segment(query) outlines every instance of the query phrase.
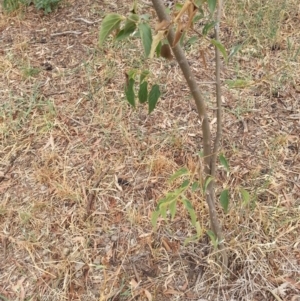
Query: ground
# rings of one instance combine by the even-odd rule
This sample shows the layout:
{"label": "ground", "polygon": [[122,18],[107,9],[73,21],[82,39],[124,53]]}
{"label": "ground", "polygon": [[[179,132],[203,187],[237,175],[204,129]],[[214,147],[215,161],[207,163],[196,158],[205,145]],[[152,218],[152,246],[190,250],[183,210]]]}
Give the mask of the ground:
{"label": "ground", "polygon": [[[101,49],[98,44],[99,26],[106,13],[115,12],[126,15],[132,7],[129,1],[69,0],[47,15],[31,6],[9,13],[1,12],[0,89],[0,300],[256,300],[300,300],[300,164],[299,145],[300,123],[300,7],[297,0],[253,1],[226,1],[221,26],[221,39],[228,50],[241,43],[241,50],[222,66],[223,136],[220,150],[230,165],[228,173],[220,163],[216,179],[218,196],[223,189],[228,189],[230,194],[229,212],[225,214],[218,206],[218,211],[225,235],[225,244],[229,257],[229,269],[223,272],[217,262],[217,253],[206,233],[209,228],[208,210],[201,193],[190,193],[188,197],[195,209],[203,234],[198,240],[184,245],[185,239],[195,233],[186,211],[179,205],[174,221],[159,219],[156,231],[152,228],[151,215],[158,201],[178,184],[169,182],[170,176],[180,168],[187,167],[193,173],[201,168],[202,137],[195,107],[176,62],[157,58],[146,61],[138,39],[113,43],[111,36]],[[135,110],[131,109],[124,99],[125,72],[132,68],[147,68],[152,72],[151,81],[161,85],[162,96],[154,112],[149,116],[146,107],[140,106]],[[207,103],[212,129],[216,122],[214,115],[214,51],[206,40],[185,46],[187,56]],[[152,12],[146,1],[141,1],[141,13]]]}

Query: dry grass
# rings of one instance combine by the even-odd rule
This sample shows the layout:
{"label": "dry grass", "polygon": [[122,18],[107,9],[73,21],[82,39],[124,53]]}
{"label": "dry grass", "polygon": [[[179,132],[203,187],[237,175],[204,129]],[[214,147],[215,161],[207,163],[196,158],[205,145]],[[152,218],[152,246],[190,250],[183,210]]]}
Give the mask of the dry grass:
{"label": "dry grass", "polygon": [[[121,1],[88,1],[66,1],[64,6],[46,16],[30,7],[24,12],[20,10],[10,15],[2,14],[0,22],[1,34],[0,64],[1,76],[0,101],[0,300],[194,300],[300,300],[300,242],[299,237],[300,180],[299,134],[300,130],[300,78],[299,71],[300,43],[299,24],[300,8],[297,0],[268,2],[254,1],[226,1],[222,32],[222,39],[228,48],[243,42],[242,49],[221,72],[224,82],[224,130],[222,151],[230,162],[231,170],[229,176],[220,168],[217,179],[219,189],[228,188],[231,195],[230,212],[226,216],[220,211],[231,261],[228,272],[224,274],[215,262],[215,253],[206,234],[198,242],[183,246],[184,239],[194,233],[185,211],[180,208],[174,222],[159,220],[158,231],[154,233],[149,218],[158,200],[174,187],[166,180],[180,167],[198,168],[199,160],[197,154],[201,149],[201,136],[195,108],[176,64],[157,59],[152,62],[142,62],[140,58],[141,49],[134,48],[135,42],[112,44],[108,42],[104,51],[97,48],[98,24],[106,12],[126,13],[131,5]],[[123,98],[124,71],[132,67],[139,68],[144,63],[154,73],[153,81],[161,81],[163,96],[153,114],[148,117],[146,108],[130,109]],[[198,45],[193,45],[186,51],[205,95],[209,107],[213,108],[213,88],[209,83],[213,78],[213,52],[205,51],[207,70],[203,66]],[[208,229],[209,219],[206,205],[200,195],[195,194],[190,197],[204,231]],[[244,205],[239,191],[243,187],[251,193],[250,203]],[[235,82],[238,78],[247,84],[242,88],[230,88],[227,79]],[[80,31],[80,35],[51,35],[63,31]],[[91,25],[76,19],[80,17],[95,22]]]}

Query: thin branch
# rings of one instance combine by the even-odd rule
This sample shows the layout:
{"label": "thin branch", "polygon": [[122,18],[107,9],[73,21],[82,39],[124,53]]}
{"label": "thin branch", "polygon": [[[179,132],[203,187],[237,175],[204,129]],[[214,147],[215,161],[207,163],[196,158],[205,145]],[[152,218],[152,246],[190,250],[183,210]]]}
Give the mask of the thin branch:
{"label": "thin branch", "polygon": [[[222,96],[221,87],[221,80],[220,75],[221,65],[220,56],[220,52],[216,46],[215,48],[215,52],[216,72],[216,92],[217,114],[217,129],[214,144],[211,162],[211,176],[215,178],[216,168],[216,162],[220,143],[222,135],[222,105],[221,94]],[[221,18],[222,4],[223,6],[222,0],[219,0],[217,11],[216,22],[216,24],[214,29],[215,33],[215,38],[218,42],[220,40],[219,33],[219,26]]]}
{"label": "thin branch", "polygon": [[[207,177],[211,177],[211,162],[212,158],[211,147],[211,137],[210,126],[207,114],[205,102],[204,101],[198,85],[191,70],[185,55],[179,43],[177,43],[172,49],[174,55],[182,71],[196,104],[199,118],[202,125],[203,141],[204,162],[205,162],[204,170]],[[218,239],[223,261],[222,262],[223,266],[227,267],[227,258],[223,243],[223,236],[221,226],[218,219],[215,204],[213,180],[207,189],[206,199],[209,209],[210,220],[212,229]],[[165,7],[161,0],[152,0],[153,5],[160,21],[165,20],[171,22],[169,15],[166,12]],[[173,45],[175,34],[172,28],[170,26],[167,37],[169,45]]]}

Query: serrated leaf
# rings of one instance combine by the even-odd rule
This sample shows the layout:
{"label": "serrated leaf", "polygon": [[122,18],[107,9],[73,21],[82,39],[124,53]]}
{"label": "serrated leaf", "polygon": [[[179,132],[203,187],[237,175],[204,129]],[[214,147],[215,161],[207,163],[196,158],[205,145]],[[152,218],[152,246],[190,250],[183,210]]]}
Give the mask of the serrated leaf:
{"label": "serrated leaf", "polygon": [[219,42],[219,41],[212,39],[210,41],[222,54],[226,62],[228,61],[228,56],[225,48],[222,43]]}
{"label": "serrated leaf", "polygon": [[136,23],[132,21],[127,19],[124,26],[117,35],[116,38],[117,41],[121,40],[126,38],[136,30]]}
{"label": "serrated leaf", "polygon": [[222,191],[220,197],[220,203],[226,215],[228,212],[229,198],[229,194],[228,189],[226,189]]}
{"label": "serrated leaf", "polygon": [[248,205],[250,200],[250,195],[248,191],[242,188],[243,189],[240,189],[241,194],[243,201],[243,205]]}
{"label": "serrated leaf", "polygon": [[156,229],[158,217],[160,216],[160,212],[158,211],[154,211],[151,216],[151,221],[152,225],[154,228],[155,229]]}
{"label": "serrated leaf", "polygon": [[149,70],[143,70],[140,75],[140,82],[141,84],[144,80],[149,74],[150,73]]}
{"label": "serrated leaf", "polygon": [[195,182],[193,183],[191,189],[192,187],[192,192],[195,192],[198,188],[199,190],[200,184],[199,186],[199,182]]}
{"label": "serrated leaf", "polygon": [[183,175],[187,175],[189,174],[189,170],[186,168],[182,168],[178,170],[170,177],[169,182],[169,183],[180,177],[185,176]]}
{"label": "serrated leaf", "polygon": [[227,161],[223,154],[220,154],[219,158],[220,162],[226,170],[228,172],[230,171],[228,162]]}
{"label": "serrated leaf", "polygon": [[126,98],[128,102],[128,103],[134,107],[135,107],[135,101],[134,84],[134,79],[132,78],[130,78],[127,85],[126,84],[125,91]]}
{"label": "serrated leaf", "polygon": [[138,94],[139,102],[141,103],[145,103],[147,101],[148,97],[148,82],[145,81],[140,85]]}
{"label": "serrated leaf", "polygon": [[159,87],[158,85],[153,85],[149,94],[148,105],[149,103],[149,114],[155,109],[157,102],[160,96],[160,92]]}
{"label": "serrated leaf", "polygon": [[173,220],[175,216],[177,208],[177,202],[176,200],[174,201],[171,203],[170,202],[169,209],[171,215],[171,219]]}
{"label": "serrated leaf", "polygon": [[152,41],[152,36],[151,29],[149,25],[145,23],[140,23],[138,26],[139,30],[146,56],[148,57],[150,53],[151,49]]}
{"label": "serrated leaf", "polygon": [[217,0],[207,0],[208,6],[211,14],[213,14],[215,10],[217,2]]}
{"label": "serrated leaf", "polygon": [[101,46],[109,34],[114,30],[119,27],[120,24],[124,17],[118,14],[114,13],[112,14],[110,14],[105,17],[102,22],[99,33],[99,45]]}
{"label": "serrated leaf", "polygon": [[208,34],[209,30],[213,28],[215,26],[216,22],[209,22],[211,23],[207,23],[204,27],[202,31],[202,34],[206,36]]}

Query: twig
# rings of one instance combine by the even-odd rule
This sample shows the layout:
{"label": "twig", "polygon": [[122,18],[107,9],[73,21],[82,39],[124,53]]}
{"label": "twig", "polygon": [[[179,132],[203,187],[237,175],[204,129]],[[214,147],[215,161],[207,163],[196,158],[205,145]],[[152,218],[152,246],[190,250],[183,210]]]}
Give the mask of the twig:
{"label": "twig", "polygon": [[[216,93],[217,115],[217,127],[216,136],[213,145],[213,150],[211,160],[210,171],[210,175],[213,179],[209,186],[209,191],[212,203],[214,202],[216,197],[215,196],[215,189],[214,187],[215,183],[214,179],[216,171],[216,162],[220,143],[222,135],[222,116],[221,83],[221,79],[220,74],[221,66],[220,53],[219,49],[215,46],[216,75]],[[219,248],[222,258],[222,262],[223,268],[228,268],[228,258],[223,241],[222,233],[221,229],[214,229],[217,231],[214,231],[218,238],[219,242]],[[216,24],[214,28],[215,38],[218,42],[220,40],[219,31],[219,24],[220,24],[223,1],[219,0],[218,3],[216,20]]]}
{"label": "twig", "polygon": [[90,21],[89,20],[82,18],[74,18],[74,20],[79,21],[81,21],[89,25],[92,25],[101,21],[102,20]]}
{"label": "twig", "polygon": [[63,31],[65,32],[60,32],[51,34],[50,36],[52,37],[66,35],[81,35],[82,33],[83,32],[75,31]]}
{"label": "twig", "polygon": [[92,209],[94,202],[94,200],[96,196],[96,192],[95,190],[99,185],[102,180],[109,170],[111,168],[107,168],[99,177],[97,181],[94,185],[92,191],[88,194],[87,199],[86,210],[86,214],[84,220],[85,221],[90,217]]}

